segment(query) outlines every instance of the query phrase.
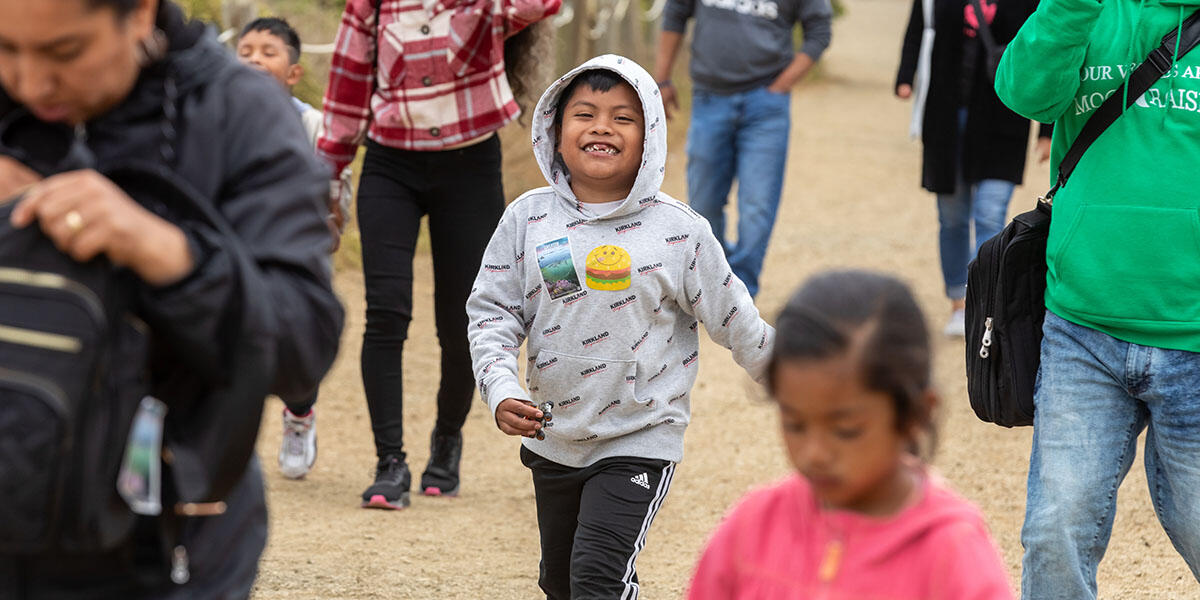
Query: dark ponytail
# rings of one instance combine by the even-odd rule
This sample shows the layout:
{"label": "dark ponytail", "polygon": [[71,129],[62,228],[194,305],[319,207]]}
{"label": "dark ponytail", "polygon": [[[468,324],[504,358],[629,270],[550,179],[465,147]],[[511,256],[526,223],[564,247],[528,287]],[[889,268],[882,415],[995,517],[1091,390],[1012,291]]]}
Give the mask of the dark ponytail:
{"label": "dark ponytail", "polygon": [[878,273],[851,270],[827,272],[812,277],[796,291],[778,317],[776,325],[777,335],[768,371],[768,388],[774,394],[778,367],[784,361],[817,361],[847,354],[858,362],[860,375],[867,389],[884,393],[893,398],[898,429],[909,432],[914,426],[929,432],[931,442],[936,437],[931,408],[926,399],[931,383],[931,349],[924,317],[907,286],[896,278]]}

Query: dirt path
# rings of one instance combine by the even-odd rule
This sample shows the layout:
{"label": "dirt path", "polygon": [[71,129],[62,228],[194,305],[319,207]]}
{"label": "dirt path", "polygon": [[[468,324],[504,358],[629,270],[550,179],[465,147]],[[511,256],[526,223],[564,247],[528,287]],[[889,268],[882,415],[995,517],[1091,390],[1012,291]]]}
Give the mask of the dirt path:
{"label": "dirt path", "polygon": [[[279,402],[270,404],[259,447],[265,468],[272,514],[272,538],[261,565],[256,598],[479,598],[512,599],[537,597],[538,546],[532,489],[528,472],[519,464],[516,441],[497,432],[481,403],[473,409],[465,430],[463,496],[452,500],[415,497],[411,508],[401,513],[361,510],[357,498],[372,476],[373,450],[358,364],[364,312],[361,273],[342,272],[336,284],[349,314],[341,354],[323,388],[319,406],[320,456],[314,472],[303,482],[287,481],[276,473]],[[773,317],[790,291],[812,271],[837,266],[869,267],[901,274],[914,286],[936,332],[945,316],[937,258],[934,203],[930,195],[918,189],[919,145],[906,139],[909,105],[891,98],[891,84],[909,4],[903,0],[849,0],[847,15],[835,24],[835,42],[823,61],[825,77],[795,93],[792,140],[784,203],[766,266],[759,308]],[[751,487],[788,473],[774,411],[724,350],[705,340],[701,353],[704,365],[694,396],[695,416],[672,491],[652,530],[638,566],[645,598],[680,598],[704,539],[730,504]],[[937,468],[961,492],[983,507],[1016,583],[1019,577],[1021,525],[1030,430],[1004,430],[975,421],[966,402],[961,343],[938,339],[936,369],[944,404]],[[1098,574],[1103,598],[1200,598],[1200,590],[1156,522],[1139,463],[1122,488],[1113,542]],[[438,351],[432,324],[431,266],[427,254],[416,261],[416,306],[405,363],[406,427],[411,466],[418,475],[427,457],[427,437],[433,423]],[[683,145],[675,144],[668,166],[666,192],[685,198]],[[1027,175],[1031,186],[1016,189],[1013,211],[1022,210],[1048,176],[1045,167],[1032,167]]]}

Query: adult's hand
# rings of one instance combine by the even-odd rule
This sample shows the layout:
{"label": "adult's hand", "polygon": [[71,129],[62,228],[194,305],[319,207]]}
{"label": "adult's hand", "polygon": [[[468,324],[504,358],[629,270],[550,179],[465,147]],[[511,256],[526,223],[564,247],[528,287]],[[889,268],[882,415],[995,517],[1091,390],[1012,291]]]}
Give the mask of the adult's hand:
{"label": "adult's hand", "polygon": [[659,85],[660,94],[664,107],[667,119],[673,118],[673,112],[679,109],[677,90],[671,82],[667,81]]}
{"label": "adult's hand", "polygon": [[500,403],[497,408],[495,418],[498,428],[507,435],[518,435],[526,437],[535,437],[537,430],[542,428],[541,420],[543,416],[542,412],[527,402],[512,398],[507,398]]}
{"label": "adult's hand", "polygon": [[1044,163],[1050,159],[1051,151],[1051,137],[1039,137],[1036,146],[1036,153],[1038,157],[1038,163]]}
{"label": "adult's hand", "polygon": [[193,269],[193,260],[185,235],[180,228],[145,209],[108,179],[93,170],[81,170],[55,175],[36,184],[28,190],[11,214],[11,223],[18,228],[26,227],[35,221],[60,250],[79,262],[84,262],[104,253],[115,264],[129,268],[150,285],[163,286],[179,281]]}
{"label": "adult's hand", "polygon": [[0,204],[9,199],[41,180],[40,176],[21,163],[7,156],[0,156]]}
{"label": "adult's hand", "polygon": [[912,94],[912,86],[909,84],[900,84],[896,87],[895,94],[898,98],[905,99],[909,99]]}

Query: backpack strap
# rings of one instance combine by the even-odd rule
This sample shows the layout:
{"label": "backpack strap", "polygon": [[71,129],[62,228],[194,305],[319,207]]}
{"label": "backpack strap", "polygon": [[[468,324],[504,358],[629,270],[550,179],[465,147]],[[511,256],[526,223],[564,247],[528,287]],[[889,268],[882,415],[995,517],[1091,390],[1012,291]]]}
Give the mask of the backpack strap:
{"label": "backpack strap", "polygon": [[1134,69],[1124,83],[1105,100],[1085,124],[1060,164],[1056,184],[1038,201],[1050,204],[1057,190],[1064,185],[1086,150],[1124,111],[1143,95],[1171,68],[1176,48],[1176,39],[1180,34],[1177,58],[1184,56],[1200,42],[1200,10],[1188,17],[1179,29],[1174,28],[1162,38],[1162,43],[1149,53],[1148,57]]}

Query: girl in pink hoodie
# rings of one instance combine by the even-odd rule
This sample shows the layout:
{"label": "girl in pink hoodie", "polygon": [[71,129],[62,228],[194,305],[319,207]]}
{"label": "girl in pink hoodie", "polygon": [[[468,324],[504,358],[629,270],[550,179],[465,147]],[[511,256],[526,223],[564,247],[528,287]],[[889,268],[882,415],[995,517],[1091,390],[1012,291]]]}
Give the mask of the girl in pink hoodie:
{"label": "girl in pink hoodie", "polygon": [[960,600],[1012,599],[1006,571],[978,510],[928,473],[918,456],[935,436],[931,412],[937,400],[930,383],[931,357],[925,320],[906,285],[888,276],[847,270],[814,276],[792,297],[777,320],[777,337],[769,369],[769,390],[779,406],[786,449],[798,473],[773,486],[748,494],[719,526],[702,555],[691,584],[689,599]]}

